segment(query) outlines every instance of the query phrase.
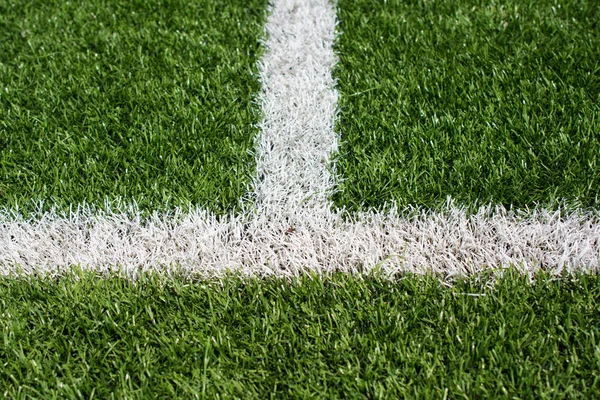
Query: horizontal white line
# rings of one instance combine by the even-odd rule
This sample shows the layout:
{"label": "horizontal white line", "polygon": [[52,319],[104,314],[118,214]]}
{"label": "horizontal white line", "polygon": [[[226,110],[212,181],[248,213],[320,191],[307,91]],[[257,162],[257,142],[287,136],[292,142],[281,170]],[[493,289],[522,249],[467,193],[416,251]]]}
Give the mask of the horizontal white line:
{"label": "horizontal white line", "polygon": [[145,222],[136,217],[136,210],[93,212],[82,210],[65,217],[51,212],[30,220],[5,211],[0,214],[0,273],[5,274],[15,272],[18,266],[26,273],[55,271],[57,267],[76,265],[107,272],[118,266],[131,273],[141,270],[165,270],[176,267],[182,271],[203,275],[219,275],[228,270],[254,275],[294,275],[308,271],[321,272],[342,271],[356,273],[367,272],[377,268],[386,275],[401,272],[433,272],[445,275],[470,275],[488,269],[513,265],[524,271],[533,272],[539,269],[555,272],[581,270],[599,272],[600,246],[600,217],[596,214],[537,209],[526,214],[510,212],[500,207],[486,207],[469,216],[463,209],[450,206],[444,212],[420,211],[409,217],[393,210],[388,213],[366,212],[347,222],[339,212],[304,210],[284,216],[246,215],[218,217],[201,210],[160,216],[156,214]]}

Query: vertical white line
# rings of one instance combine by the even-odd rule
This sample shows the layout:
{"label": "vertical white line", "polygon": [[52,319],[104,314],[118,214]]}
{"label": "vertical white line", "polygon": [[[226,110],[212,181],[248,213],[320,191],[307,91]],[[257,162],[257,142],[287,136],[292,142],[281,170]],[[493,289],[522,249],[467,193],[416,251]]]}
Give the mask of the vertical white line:
{"label": "vertical white line", "polygon": [[261,125],[261,135],[257,138],[256,149],[257,174],[254,184],[255,203],[260,214],[281,216],[296,211],[301,207],[317,211],[329,208],[328,198],[334,186],[334,177],[329,171],[330,157],[337,149],[338,143],[334,128],[334,122],[338,96],[331,73],[336,60],[332,47],[335,35],[336,15],[334,7],[329,0],[273,0],[266,28],[267,34],[266,51],[260,64],[260,73],[262,86],[261,101],[264,116]]}

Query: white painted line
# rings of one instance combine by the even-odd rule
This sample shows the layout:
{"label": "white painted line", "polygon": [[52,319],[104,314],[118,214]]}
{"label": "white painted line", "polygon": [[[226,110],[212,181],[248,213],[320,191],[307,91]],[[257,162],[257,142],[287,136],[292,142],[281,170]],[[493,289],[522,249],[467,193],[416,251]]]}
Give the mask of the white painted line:
{"label": "white painted line", "polygon": [[334,122],[338,96],[331,73],[336,61],[332,46],[335,35],[336,13],[329,0],[279,0],[274,2],[266,27],[268,40],[265,44],[266,52],[260,64],[260,74],[262,86],[261,101],[264,117],[256,145],[257,178],[254,187],[254,194],[258,210],[260,214],[278,215],[294,212],[300,207],[316,209],[329,209],[329,196],[335,185],[334,178],[327,168],[330,163],[330,155],[336,152],[338,143],[334,129]]}
{"label": "white painted line", "polygon": [[354,221],[346,221],[337,213],[313,213],[309,208],[291,216],[233,216],[218,218],[203,211],[161,217],[157,215],[145,222],[128,217],[134,210],[127,212],[111,211],[94,215],[88,211],[81,211],[67,218],[50,213],[35,221],[25,221],[17,215],[0,214],[0,274],[11,273],[19,263],[25,273],[54,271],[57,267],[77,264],[101,271],[109,271],[117,265],[132,273],[141,270],[165,270],[178,265],[182,271],[204,275],[219,275],[228,270],[236,270],[247,275],[295,275],[308,271],[321,272],[342,271],[358,273],[377,268],[389,274],[405,271],[420,272],[430,271],[446,275],[468,275],[485,270],[514,264],[523,271],[534,272],[539,268],[555,272],[576,270],[600,271],[600,215],[581,215],[538,210],[528,215],[519,215],[500,209],[483,208],[475,215],[469,216],[455,206],[443,212],[421,212],[409,219],[401,213],[363,213]]}
{"label": "white painted line", "polygon": [[445,210],[434,212],[420,211],[411,213],[392,211],[388,213],[365,212],[348,221],[338,211],[330,211],[328,196],[334,186],[335,177],[326,169],[338,145],[333,127],[337,97],[330,71],[336,59],[331,48],[335,23],[334,10],[328,0],[274,0],[267,28],[269,33],[268,48],[261,65],[261,80],[264,87],[261,99],[265,118],[257,145],[258,174],[255,182],[254,207],[241,214],[219,217],[202,210],[154,216],[143,222],[134,207],[94,212],[84,207],[66,216],[52,211],[27,220],[15,212],[0,209],[0,274],[9,274],[19,270],[26,273],[54,273],[60,268],[75,265],[106,272],[118,267],[133,275],[141,271],[155,270],[166,272],[172,269],[207,276],[217,276],[231,269],[246,275],[267,275],[290,276],[309,271],[324,273],[335,271],[362,273],[376,268],[387,274],[429,271],[446,275],[467,275],[512,264],[523,271],[534,272],[540,268],[553,272],[580,270],[600,272],[600,213],[554,212],[542,209],[520,214],[488,206],[472,216],[450,204]]}

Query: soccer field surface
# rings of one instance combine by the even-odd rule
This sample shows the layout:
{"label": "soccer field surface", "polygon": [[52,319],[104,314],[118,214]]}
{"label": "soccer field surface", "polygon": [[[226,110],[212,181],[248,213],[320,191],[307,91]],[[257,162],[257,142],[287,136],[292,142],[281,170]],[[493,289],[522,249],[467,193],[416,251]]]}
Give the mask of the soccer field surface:
{"label": "soccer field surface", "polygon": [[79,273],[56,279],[36,278],[0,279],[0,324],[4,337],[0,344],[0,385],[4,397],[83,398],[149,398],[334,398],[597,398],[600,391],[599,311],[600,283],[597,274],[568,277],[538,276],[534,283],[520,273],[507,274],[492,286],[477,280],[457,281],[450,289],[434,276],[356,279],[346,273],[324,278],[306,275],[296,278],[202,280],[168,279],[159,274],[142,275],[138,281],[120,277],[108,278]]}
{"label": "soccer field surface", "polygon": [[337,0],[160,0],[0,1],[0,334],[0,395],[9,398],[282,398],[600,398],[600,205],[600,3],[583,0]]}
{"label": "soccer field surface", "polygon": [[554,3],[548,0],[535,5],[518,1],[488,4],[476,2],[367,2],[276,2],[267,17],[266,1],[216,6],[212,1],[156,3],[88,2],[2,3],[3,20],[1,117],[0,200],[2,222],[0,260],[3,271],[50,271],[75,264],[102,270],[118,265],[129,271],[176,268],[208,275],[234,270],[249,274],[295,274],[307,270],[365,272],[377,267],[388,273],[433,271],[447,276],[512,265],[526,271],[597,270],[600,254],[597,202],[600,179],[599,149],[598,6],[583,2]]}

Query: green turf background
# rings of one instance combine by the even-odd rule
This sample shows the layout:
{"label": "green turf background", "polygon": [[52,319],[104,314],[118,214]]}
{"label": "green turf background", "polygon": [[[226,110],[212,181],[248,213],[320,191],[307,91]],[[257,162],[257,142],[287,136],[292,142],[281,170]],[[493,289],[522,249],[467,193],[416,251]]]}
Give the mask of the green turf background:
{"label": "green turf background", "polygon": [[9,398],[92,398],[151,398],[370,398],[597,398],[600,394],[600,309],[600,280],[594,274],[556,278],[542,273],[532,285],[524,275],[509,271],[492,287],[485,276],[461,280],[448,287],[434,277],[403,276],[390,281],[374,277],[355,278],[343,273],[328,277],[304,277],[293,279],[227,279],[220,281],[195,281],[179,277],[170,279],[156,275],[144,275],[134,282],[116,277],[99,279],[91,273],[67,275],[59,278],[0,278],[0,393]]}
{"label": "green turf background", "polygon": [[194,1],[172,0],[147,1],[135,0],[42,1],[0,0],[0,207],[21,207],[25,212],[33,208],[33,202],[43,200],[64,210],[71,204],[85,202],[102,205],[105,199],[122,198],[127,204],[135,200],[143,211],[197,204],[218,212],[235,208],[253,173],[254,157],[250,154],[259,114],[257,105],[252,102],[259,88],[256,76],[259,42],[266,14],[266,0],[198,0]]}
{"label": "green turf background", "polygon": [[600,183],[600,2],[580,0],[497,0],[339,0],[339,33],[336,48],[340,61],[335,73],[341,95],[339,129],[343,142],[338,160],[338,171],[344,179],[334,200],[337,206],[358,209],[383,206],[386,201],[394,201],[400,206],[414,205],[438,208],[451,196],[460,204],[470,206],[489,202],[518,207],[565,202],[574,206],[597,207]]}

